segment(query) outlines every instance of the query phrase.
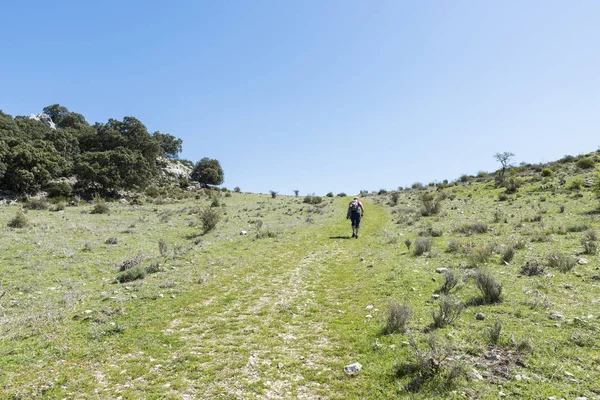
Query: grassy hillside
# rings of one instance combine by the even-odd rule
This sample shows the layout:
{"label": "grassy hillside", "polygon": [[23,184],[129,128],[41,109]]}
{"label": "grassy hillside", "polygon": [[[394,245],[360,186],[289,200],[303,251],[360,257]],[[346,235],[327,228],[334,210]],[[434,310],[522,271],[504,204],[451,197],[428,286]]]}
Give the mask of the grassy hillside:
{"label": "grassy hillside", "polygon": [[[0,398],[308,398],[497,398],[504,395],[515,398],[598,398],[600,377],[600,274],[596,244],[600,231],[597,199],[586,183],[594,178],[594,170],[578,167],[576,158],[541,166],[518,167],[511,171],[520,187],[509,195],[486,174],[462,178],[459,182],[364,197],[366,212],[359,240],[350,239],[351,230],[344,213],[350,198],[325,198],[321,204],[305,204],[302,197],[218,193],[222,219],[214,230],[203,235],[198,216],[214,202],[212,194],[202,193],[186,200],[150,199],[139,205],[108,203],[110,214],[92,214],[95,205],[80,203],[57,211],[29,210],[24,215],[27,225],[21,228],[8,227],[22,205],[1,206],[0,303]],[[135,270],[146,278],[118,284],[116,279]],[[477,282],[487,287],[501,289],[498,300],[479,291]],[[345,375],[343,367],[357,361],[363,368],[356,376]],[[422,210],[426,193],[432,206],[439,201],[440,209]],[[400,321],[407,314],[405,330]]]}

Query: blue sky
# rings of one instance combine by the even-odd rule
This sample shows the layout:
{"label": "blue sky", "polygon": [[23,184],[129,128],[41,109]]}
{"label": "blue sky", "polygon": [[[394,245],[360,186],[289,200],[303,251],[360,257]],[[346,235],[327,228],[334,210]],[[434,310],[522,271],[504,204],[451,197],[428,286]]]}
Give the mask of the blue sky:
{"label": "blue sky", "polygon": [[139,118],[150,130],[170,133],[184,140],[181,157],[196,161],[203,157],[218,158],[225,171],[225,186],[254,192],[315,193],[387,189],[445,179],[496,169],[495,152],[513,151],[516,161],[541,162],[596,150],[599,146],[600,106],[600,1],[346,1],[339,0],[265,1],[129,1],[12,1],[2,6],[0,34],[3,40],[0,62],[0,109],[12,115],[38,114],[45,105],[58,103],[84,115],[91,123],[129,115]]}

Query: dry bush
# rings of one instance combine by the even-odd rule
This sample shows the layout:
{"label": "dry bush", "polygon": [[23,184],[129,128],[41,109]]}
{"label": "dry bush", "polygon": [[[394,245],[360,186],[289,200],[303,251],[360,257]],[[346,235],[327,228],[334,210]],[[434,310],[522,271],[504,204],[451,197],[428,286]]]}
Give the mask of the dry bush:
{"label": "dry bush", "polygon": [[487,331],[487,337],[489,341],[492,345],[496,345],[498,342],[500,338],[502,330],[502,324],[500,321],[496,320],[495,322],[494,320],[494,325],[490,327]]}
{"label": "dry bush", "polygon": [[444,272],[444,282],[442,286],[441,286],[439,290],[441,293],[448,294],[451,290],[457,286],[460,281],[459,276],[452,270],[447,270],[445,271]]}
{"label": "dry bush", "polygon": [[513,246],[507,246],[502,252],[501,256],[503,262],[508,263],[513,259],[516,252]]}
{"label": "dry bush", "polygon": [[422,206],[421,211],[421,216],[430,216],[438,214],[441,210],[441,205],[442,201],[440,197],[429,192],[424,192],[426,193],[421,194],[420,198],[421,206]]}
{"label": "dry bush", "polygon": [[420,256],[426,252],[430,251],[432,246],[432,242],[431,238],[427,237],[419,237],[415,240],[414,245],[414,253],[416,256]]}
{"label": "dry bush", "polygon": [[211,231],[215,229],[221,217],[221,213],[214,208],[210,207],[201,211],[198,216],[203,234],[206,234]]}
{"label": "dry bush", "polygon": [[37,199],[33,198],[35,199],[30,199],[26,202],[23,205],[24,208],[30,210],[45,210],[48,208],[48,204],[47,200],[43,199]]}
{"label": "dry bush", "polygon": [[535,259],[529,259],[521,269],[520,273],[524,275],[531,276],[541,275],[544,274],[545,270],[544,266],[541,264],[539,260]]}
{"label": "dry bush", "polygon": [[462,303],[460,301],[454,300],[451,296],[447,295],[442,295],[439,301],[439,308],[438,312],[432,311],[433,324],[435,328],[442,328],[454,322],[460,315],[462,311],[463,307]]}
{"label": "dry bush", "polygon": [[406,332],[408,321],[410,317],[411,313],[411,309],[407,304],[403,304],[398,302],[391,302],[389,306],[389,312],[388,316],[384,330],[384,333],[389,334],[397,332],[403,333]]}
{"label": "dry bush", "polygon": [[467,224],[463,225],[456,229],[457,232],[469,235],[476,234],[482,234],[487,232],[488,228],[486,224],[480,222],[476,222],[476,223]]}
{"label": "dry bush", "polygon": [[160,256],[161,254],[162,256],[166,255],[168,252],[168,246],[165,240],[164,239],[160,239],[158,243]]}
{"label": "dry bush", "polygon": [[477,287],[482,294],[482,300],[484,304],[491,304],[499,302],[501,299],[502,288],[502,284],[496,280],[494,276],[490,272],[482,270],[477,270],[473,276]]}
{"label": "dry bush", "polygon": [[110,209],[107,204],[103,202],[98,202],[100,203],[96,203],[93,208],[90,212],[90,214],[110,214]]}
{"label": "dry bush", "polygon": [[548,267],[555,268],[564,273],[565,273],[573,269],[576,263],[576,262],[572,257],[564,255],[559,253],[552,252],[547,255],[546,259]]}

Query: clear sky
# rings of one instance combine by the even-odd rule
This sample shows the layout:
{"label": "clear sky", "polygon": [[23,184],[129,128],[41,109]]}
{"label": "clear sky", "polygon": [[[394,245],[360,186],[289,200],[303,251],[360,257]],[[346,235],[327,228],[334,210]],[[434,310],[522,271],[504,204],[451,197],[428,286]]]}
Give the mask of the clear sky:
{"label": "clear sky", "polygon": [[141,120],[151,132],[158,130],[183,138],[183,157],[195,161],[203,157],[217,158],[225,170],[225,186],[254,192],[305,193],[353,192],[456,179],[462,174],[496,170],[495,152],[515,152],[515,161],[540,162],[597,150],[600,143],[600,2],[595,0],[459,1],[240,0],[224,1],[5,1],[0,10],[0,109],[14,116],[40,112],[44,106],[57,103],[84,115],[90,123],[131,115]]}

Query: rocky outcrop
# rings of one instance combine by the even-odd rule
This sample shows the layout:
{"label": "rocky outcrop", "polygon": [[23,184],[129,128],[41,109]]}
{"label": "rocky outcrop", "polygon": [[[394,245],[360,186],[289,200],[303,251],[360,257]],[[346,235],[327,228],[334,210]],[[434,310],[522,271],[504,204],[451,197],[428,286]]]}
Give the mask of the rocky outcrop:
{"label": "rocky outcrop", "polygon": [[49,115],[44,113],[37,114],[39,115],[31,114],[28,119],[33,119],[39,121],[43,123],[52,129],[56,129],[56,126]]}
{"label": "rocky outcrop", "polygon": [[162,165],[161,175],[165,177],[176,179],[189,178],[193,169],[176,160],[169,160],[165,158],[161,158],[159,161]]}

